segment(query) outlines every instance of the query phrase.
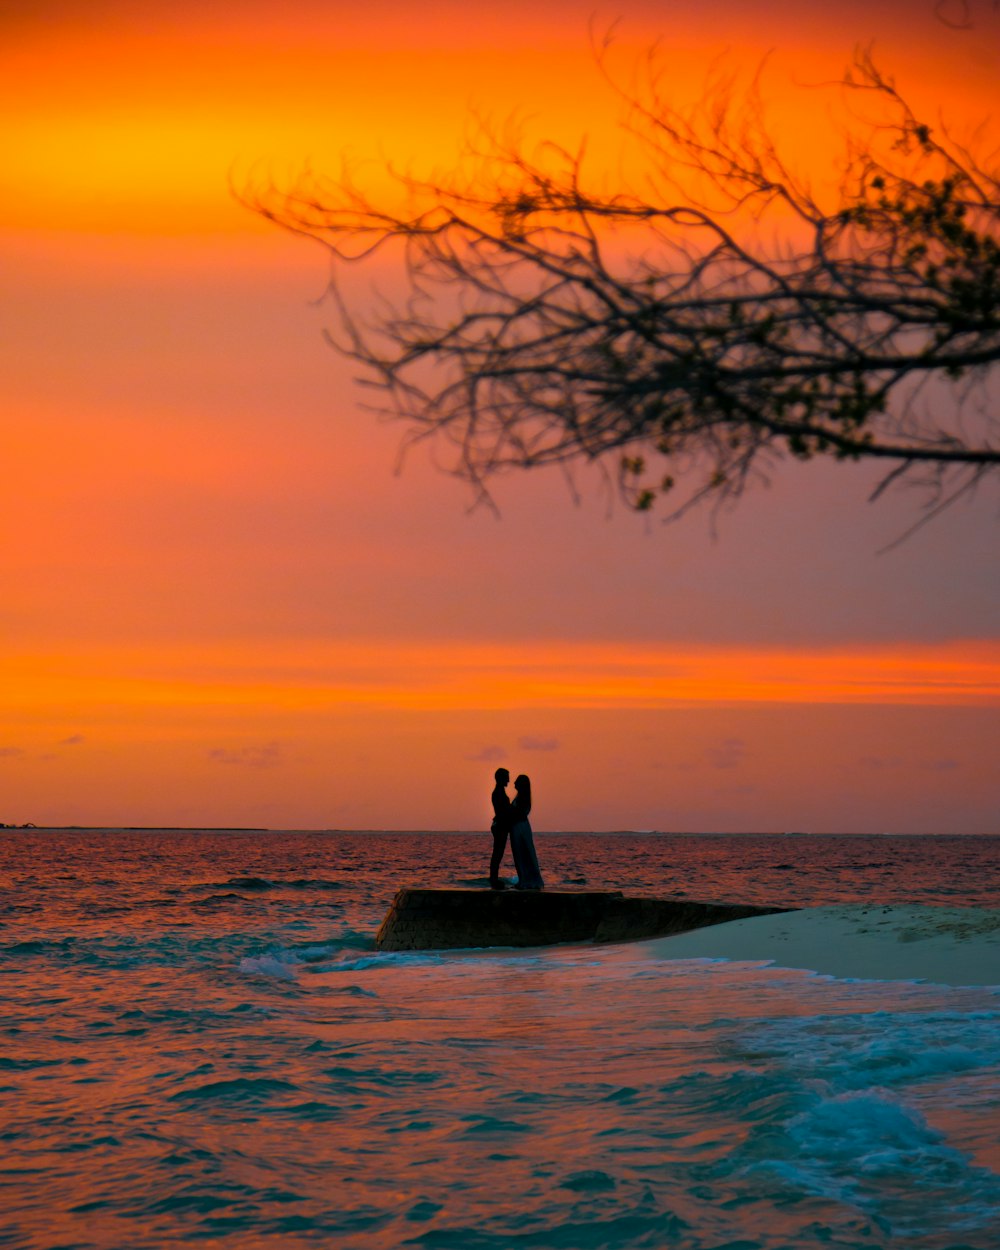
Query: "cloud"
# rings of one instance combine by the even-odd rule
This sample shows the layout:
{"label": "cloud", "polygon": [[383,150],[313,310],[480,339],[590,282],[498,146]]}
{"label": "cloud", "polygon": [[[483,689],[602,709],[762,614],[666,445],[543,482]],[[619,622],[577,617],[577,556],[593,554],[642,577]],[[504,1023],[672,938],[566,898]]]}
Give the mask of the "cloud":
{"label": "cloud", "polygon": [[858,767],[871,772],[878,772],[902,769],[909,771],[942,773],[962,768],[962,762],[952,757],[941,757],[934,759],[917,760],[895,756],[886,757],[864,756],[857,760]]}
{"label": "cloud", "polygon": [[708,748],[705,753],[710,767],[718,769],[729,769],[736,768],[742,761],[746,753],[746,744],[743,739],[730,737],[723,740],[718,745]]}
{"label": "cloud", "polygon": [[81,744],[85,741],[84,735],[77,733],[59,741],[56,745],[61,746],[73,746]]}
{"label": "cloud", "polygon": [[0,758],[15,758],[23,756],[25,753],[23,749],[15,747],[0,747]]}
{"label": "cloud", "polygon": [[507,752],[501,747],[497,745],[488,745],[482,747],[476,754],[469,754],[464,757],[466,760],[476,762],[498,762],[506,758]]}
{"label": "cloud", "polygon": [[528,751],[554,751],[560,748],[560,740],[553,738],[539,738],[531,736],[523,736],[518,739],[518,746],[522,749]]}
{"label": "cloud", "polygon": [[277,765],[281,762],[281,749],[277,743],[271,742],[262,745],[245,747],[234,750],[216,748],[209,751],[207,756],[213,761],[220,764],[241,766],[254,769],[261,769]]}

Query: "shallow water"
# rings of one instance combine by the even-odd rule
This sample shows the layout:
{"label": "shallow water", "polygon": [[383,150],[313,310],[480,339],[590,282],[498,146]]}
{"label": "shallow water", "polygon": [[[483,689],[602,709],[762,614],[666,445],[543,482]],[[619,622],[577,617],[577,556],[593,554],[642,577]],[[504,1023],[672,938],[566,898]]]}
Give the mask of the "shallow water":
{"label": "shallow water", "polygon": [[[919,984],[850,982],[754,965],[652,959],[644,945],[434,954],[376,954],[372,935],[398,883],[479,881],[489,854],[485,836],[183,833],[0,833],[0,1141],[0,1247],[171,1247],[198,1241],[237,1247],[665,1247],[694,1250],[909,1246],[917,1250],[998,1250],[1000,1156],[995,1139],[1000,1082],[1000,992]],[[798,905],[844,900],[999,905],[1000,839],[537,837],[548,882]]]}

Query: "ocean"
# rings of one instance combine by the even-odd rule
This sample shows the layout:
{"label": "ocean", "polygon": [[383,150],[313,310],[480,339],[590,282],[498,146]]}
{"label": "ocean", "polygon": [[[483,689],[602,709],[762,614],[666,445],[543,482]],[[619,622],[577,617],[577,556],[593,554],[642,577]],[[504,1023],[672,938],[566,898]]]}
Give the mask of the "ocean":
{"label": "ocean", "polygon": [[[487,885],[489,834],[2,829],[0,841],[0,1247],[16,1250],[165,1250],[170,1247],[504,1250],[661,1250],[805,1250],[816,1248],[1000,1249],[1000,988],[845,980],[755,963],[656,959],[646,944],[383,955],[374,950],[375,931],[400,884]],[[1000,837],[535,834],[547,885],[793,906],[854,902],[1000,906]]]}

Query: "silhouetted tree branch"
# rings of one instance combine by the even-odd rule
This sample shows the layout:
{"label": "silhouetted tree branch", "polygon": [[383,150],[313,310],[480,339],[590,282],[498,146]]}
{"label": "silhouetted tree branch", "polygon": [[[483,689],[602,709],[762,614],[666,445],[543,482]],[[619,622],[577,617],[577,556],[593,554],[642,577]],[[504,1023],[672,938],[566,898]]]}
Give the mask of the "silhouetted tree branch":
{"label": "silhouetted tree branch", "polygon": [[[934,7],[935,16],[943,25],[960,30],[970,30],[975,26],[975,9],[980,7],[975,0],[936,0]],[[994,11],[1000,10],[1000,5],[996,0],[992,0],[988,6]]]}
{"label": "silhouetted tree branch", "polygon": [[1000,438],[986,383],[1000,360],[1000,178],[994,153],[983,157],[922,121],[864,51],[842,81],[851,110],[839,188],[829,204],[789,169],[766,127],[759,84],[738,95],[731,83],[716,82],[695,111],[686,114],[667,101],[653,54],[638,86],[618,90],[628,109],[626,129],[647,162],[641,191],[588,188],[581,153],[548,144],[529,155],[522,143],[489,135],[454,181],[398,177],[408,202],[402,210],[379,206],[351,183],[306,176],[288,193],[271,188],[245,197],[264,217],[325,244],[335,262],[356,263],[396,248],[407,275],[409,298],[362,316],[331,279],[341,327],[331,341],[360,366],[361,382],[382,392],[382,408],[408,423],[408,440],[432,436],[452,449],[448,466],[482,490],[498,470],[582,459],[614,463],[629,500],[645,509],[683,477],[692,490],[675,512],[706,496],[732,500],[783,456],[884,461],[887,469],[876,492],[915,473],[937,507],[1000,466]]}

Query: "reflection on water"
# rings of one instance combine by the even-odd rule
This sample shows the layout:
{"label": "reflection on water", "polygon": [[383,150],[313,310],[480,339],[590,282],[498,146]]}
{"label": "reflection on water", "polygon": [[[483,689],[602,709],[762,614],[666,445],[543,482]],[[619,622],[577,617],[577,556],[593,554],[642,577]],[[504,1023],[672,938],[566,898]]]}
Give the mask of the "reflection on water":
{"label": "reflection on water", "polygon": [[[241,1247],[602,1247],[761,1248],[831,1246],[998,1249],[995,1214],[1000,1202],[995,1117],[1000,1078],[1000,1001],[994,991],[907,984],[858,984],[750,965],[653,961],[645,947],[378,955],[371,938],[391,890],[422,860],[428,881],[475,872],[487,839],[382,837],[37,834],[25,841],[1,840],[0,969],[1,1245],[15,1247],[171,1247],[200,1241]],[[848,897],[919,900],[970,873],[980,896],[953,901],[989,903],[989,846],[953,846],[955,863],[942,872],[942,845],[885,849],[877,862],[868,840],[756,840],[753,847],[713,838],[698,865],[698,840],[623,839],[620,876],[606,839],[538,838],[547,878],[584,873],[592,884],[645,888],[666,873],[692,896],[819,902]],[[794,843],[797,889],[816,898],[774,894]]]}

